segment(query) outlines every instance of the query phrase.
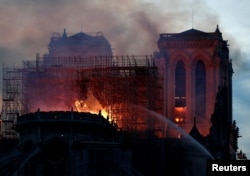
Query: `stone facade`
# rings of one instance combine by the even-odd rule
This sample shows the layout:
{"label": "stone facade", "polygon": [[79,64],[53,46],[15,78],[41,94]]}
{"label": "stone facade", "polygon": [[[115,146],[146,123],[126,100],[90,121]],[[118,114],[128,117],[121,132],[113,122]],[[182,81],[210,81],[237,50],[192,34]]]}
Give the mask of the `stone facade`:
{"label": "stone facade", "polygon": [[[232,97],[232,65],[229,59],[229,51],[227,45],[227,41],[223,40],[222,35],[218,27],[214,32],[204,32],[194,29],[187,30],[181,33],[171,34],[161,34],[158,43],[159,52],[157,58],[155,60],[157,65],[164,70],[165,80],[164,88],[165,94],[164,93],[165,116],[174,121],[188,132],[190,131],[193,125],[193,119],[196,118],[197,127],[203,136],[207,136],[211,125],[210,120],[212,112],[213,114],[218,87],[225,85],[229,88],[229,104],[232,105],[231,99]],[[228,108],[228,118],[231,122],[232,118],[232,108]]]}

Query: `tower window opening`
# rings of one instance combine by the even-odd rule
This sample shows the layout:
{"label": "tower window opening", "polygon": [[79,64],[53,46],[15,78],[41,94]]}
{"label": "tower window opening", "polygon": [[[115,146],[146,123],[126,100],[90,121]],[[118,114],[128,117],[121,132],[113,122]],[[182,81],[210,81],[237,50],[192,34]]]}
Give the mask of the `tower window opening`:
{"label": "tower window opening", "polygon": [[175,73],[175,107],[186,107],[186,73],[184,63],[181,61],[179,61],[176,66]]}
{"label": "tower window opening", "polygon": [[199,60],[196,65],[195,72],[195,113],[197,117],[199,117],[204,118],[206,113],[206,73],[205,66],[203,61]]}
{"label": "tower window opening", "polygon": [[177,123],[183,123],[185,122],[186,114],[186,72],[184,63],[181,61],[179,61],[176,66],[175,73],[175,100],[174,117],[174,122]]}

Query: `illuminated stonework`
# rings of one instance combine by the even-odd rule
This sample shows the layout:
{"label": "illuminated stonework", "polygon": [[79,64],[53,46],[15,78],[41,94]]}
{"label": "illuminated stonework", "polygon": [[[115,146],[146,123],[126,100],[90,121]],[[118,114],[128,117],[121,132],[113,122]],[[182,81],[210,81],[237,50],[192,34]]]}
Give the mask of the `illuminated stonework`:
{"label": "illuminated stonework", "polygon": [[[229,97],[231,97],[232,86],[231,87],[232,71],[231,61],[229,59],[229,53],[227,45],[227,41],[223,40],[221,33],[218,28],[213,32],[203,32],[195,29],[191,29],[180,33],[176,33],[172,34],[168,33],[160,34],[160,37],[158,41],[159,54],[156,60],[158,67],[164,67],[165,83],[164,87],[165,93],[165,115],[177,123],[188,132],[190,131],[193,125],[193,119],[197,118],[197,126],[200,130],[201,134],[205,136],[209,134],[209,129],[211,125],[210,119],[214,109],[216,95],[218,91],[218,87],[225,85],[229,88]],[[229,108],[229,120],[232,120],[232,108]],[[185,109],[185,114],[182,109],[182,118],[180,118],[180,108]],[[231,98],[229,104],[231,104]]]}

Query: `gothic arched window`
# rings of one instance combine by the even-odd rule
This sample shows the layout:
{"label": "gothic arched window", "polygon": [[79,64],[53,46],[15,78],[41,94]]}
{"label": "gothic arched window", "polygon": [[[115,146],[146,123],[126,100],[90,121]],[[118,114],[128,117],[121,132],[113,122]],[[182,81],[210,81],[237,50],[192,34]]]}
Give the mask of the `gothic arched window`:
{"label": "gothic arched window", "polygon": [[186,107],[186,73],[185,66],[183,62],[184,61],[178,61],[177,66],[176,64],[175,75],[175,107]]}
{"label": "gothic arched window", "polygon": [[206,109],[206,71],[205,66],[203,61],[199,60],[196,65],[195,70],[195,113],[197,117],[205,117]]}

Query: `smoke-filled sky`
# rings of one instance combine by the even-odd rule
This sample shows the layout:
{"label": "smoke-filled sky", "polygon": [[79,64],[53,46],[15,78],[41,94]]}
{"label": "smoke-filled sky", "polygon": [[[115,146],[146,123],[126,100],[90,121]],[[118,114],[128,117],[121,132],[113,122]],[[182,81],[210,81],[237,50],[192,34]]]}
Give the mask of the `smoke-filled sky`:
{"label": "smoke-filled sky", "polygon": [[[156,43],[160,33],[181,32],[193,28],[207,32],[213,32],[218,24],[225,40],[228,40],[230,49],[230,56],[233,62],[234,69],[235,73],[233,77],[233,111],[234,117],[240,129],[240,133],[243,137],[239,139],[239,148],[246,152],[248,157],[250,157],[250,132],[249,128],[250,124],[249,116],[250,94],[250,84],[249,79],[250,73],[248,69],[250,65],[250,53],[249,49],[250,43],[250,36],[248,32],[250,25],[249,17],[250,13],[249,9],[250,1],[246,0],[242,0],[238,2],[231,0],[150,0],[69,0],[0,0],[0,63],[6,66],[15,67],[19,66],[23,60],[35,59],[36,52],[43,54],[47,52],[47,46],[52,32],[58,32],[63,33],[64,27],[69,34],[80,32],[95,32],[102,31],[112,46],[114,54],[120,55],[141,54],[151,54],[157,50]],[[2,90],[2,78],[0,82],[0,87]],[[2,70],[0,76],[2,77]]]}

